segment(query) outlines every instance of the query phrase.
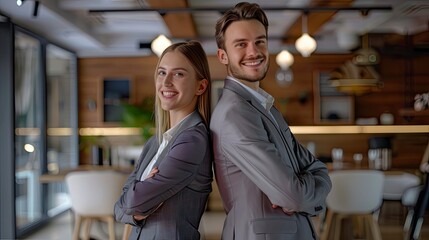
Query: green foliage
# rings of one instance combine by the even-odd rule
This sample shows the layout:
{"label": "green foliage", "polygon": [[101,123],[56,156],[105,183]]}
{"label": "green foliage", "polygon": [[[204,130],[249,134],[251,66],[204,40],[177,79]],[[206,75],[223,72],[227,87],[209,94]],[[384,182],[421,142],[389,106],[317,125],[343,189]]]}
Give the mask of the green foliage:
{"label": "green foliage", "polygon": [[122,126],[127,127],[134,127],[141,128],[141,132],[142,140],[145,141],[149,138],[154,134],[154,125],[155,127],[154,118],[154,98],[152,97],[150,98],[145,98],[141,103],[137,105],[127,104],[122,105],[124,110],[122,120]]}

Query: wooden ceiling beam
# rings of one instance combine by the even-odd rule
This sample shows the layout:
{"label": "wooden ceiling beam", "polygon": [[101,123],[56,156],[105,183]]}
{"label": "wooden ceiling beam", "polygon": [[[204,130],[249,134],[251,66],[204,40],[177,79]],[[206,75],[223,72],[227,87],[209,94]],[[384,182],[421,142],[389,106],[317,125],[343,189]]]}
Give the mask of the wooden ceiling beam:
{"label": "wooden ceiling beam", "polygon": [[[198,34],[197,33],[196,27],[191,13],[167,13],[162,16],[164,21],[170,32],[170,37],[175,38],[197,38]],[[153,8],[189,8],[187,0],[147,0],[148,4]]]}
{"label": "wooden ceiling beam", "polygon": [[[330,12],[311,12],[307,13],[308,33],[312,35],[316,32],[335,15],[339,11],[334,11]],[[284,39],[284,43],[289,44],[293,44],[296,40],[298,38],[302,35],[302,21],[303,15],[301,15],[291,26],[283,35],[288,37]],[[350,7],[355,0],[343,0],[340,2],[337,0],[312,0],[309,7]]]}

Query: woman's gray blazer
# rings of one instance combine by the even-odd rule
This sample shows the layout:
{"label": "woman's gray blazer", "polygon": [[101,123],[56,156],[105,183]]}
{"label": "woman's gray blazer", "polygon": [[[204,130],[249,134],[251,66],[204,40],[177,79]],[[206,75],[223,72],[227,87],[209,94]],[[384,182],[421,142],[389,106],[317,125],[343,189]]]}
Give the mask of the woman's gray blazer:
{"label": "woman's gray blazer", "polygon": [[[195,112],[181,124],[177,133],[171,140],[159,157],[155,165],[160,171],[153,177],[140,182],[140,178],[145,168],[156,153],[159,146],[158,141],[154,136],[145,145],[137,166],[126,182],[121,196],[114,206],[115,217],[116,221],[133,225],[132,231],[129,239],[150,240],[170,240],[174,239],[191,240],[200,240],[200,235],[198,231],[200,220],[205,209],[208,196],[211,191],[211,183],[213,178],[212,169],[211,146],[208,131],[199,114]],[[131,215],[149,215],[144,221],[136,222]]]}

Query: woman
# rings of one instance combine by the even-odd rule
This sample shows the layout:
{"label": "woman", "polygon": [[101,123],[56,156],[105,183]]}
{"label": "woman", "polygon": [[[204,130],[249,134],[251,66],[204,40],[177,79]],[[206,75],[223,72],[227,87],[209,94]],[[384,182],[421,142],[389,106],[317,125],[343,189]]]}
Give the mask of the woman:
{"label": "woman", "polygon": [[157,135],[148,140],[140,157],[138,164],[125,185],[121,196],[114,207],[116,220],[133,226],[129,239],[181,239],[185,240],[200,239],[200,235],[198,231],[199,223],[205,208],[208,196],[211,191],[212,171],[211,145],[209,139],[208,128],[210,116],[210,74],[206,55],[201,45],[194,41],[173,44],[164,51],[158,62],[155,74],[156,96],[155,111]]}

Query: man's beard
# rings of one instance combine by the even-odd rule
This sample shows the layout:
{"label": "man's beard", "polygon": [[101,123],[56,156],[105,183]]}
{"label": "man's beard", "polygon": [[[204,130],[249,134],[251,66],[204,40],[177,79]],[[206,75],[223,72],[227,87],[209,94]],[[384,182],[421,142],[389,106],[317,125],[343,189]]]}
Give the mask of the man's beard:
{"label": "man's beard", "polygon": [[229,64],[227,65],[229,74],[235,78],[241,80],[249,82],[257,82],[262,80],[265,78],[268,71],[269,66],[268,61],[267,63],[262,70],[257,76],[252,75],[254,74],[249,74],[245,72],[242,68],[236,67],[236,65]]}

